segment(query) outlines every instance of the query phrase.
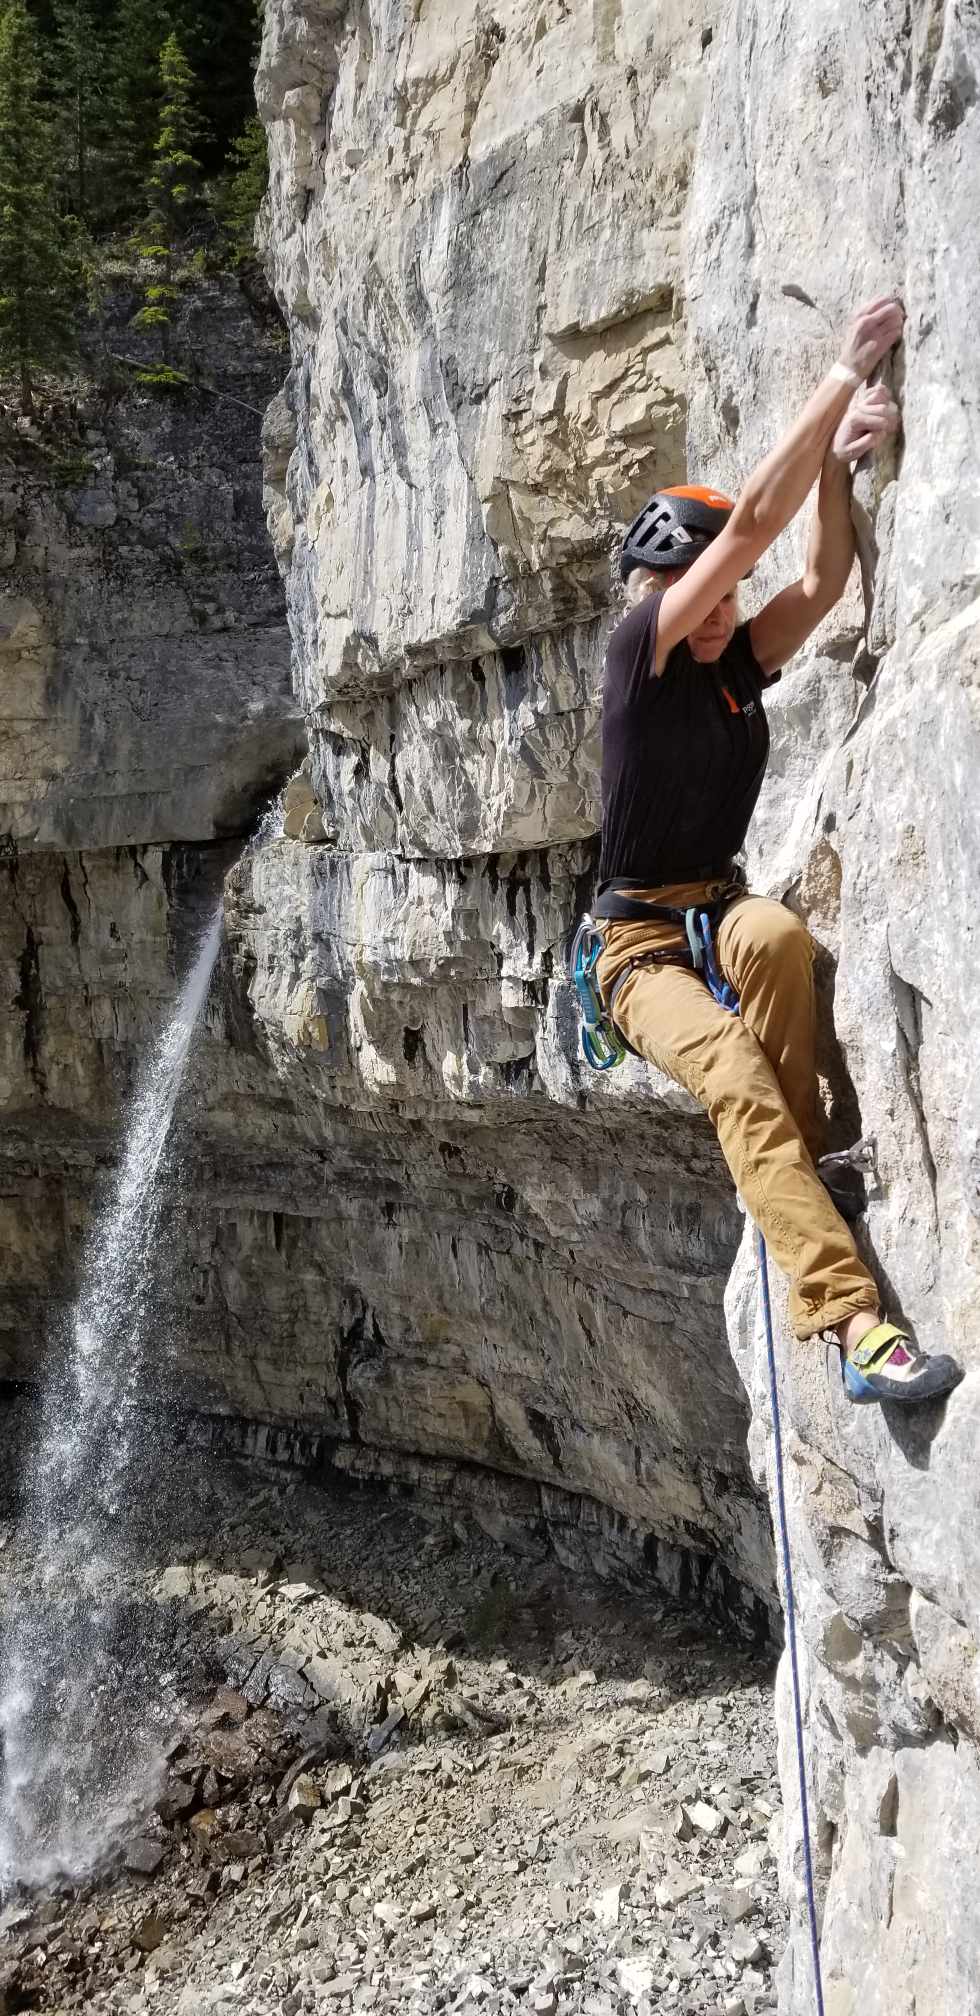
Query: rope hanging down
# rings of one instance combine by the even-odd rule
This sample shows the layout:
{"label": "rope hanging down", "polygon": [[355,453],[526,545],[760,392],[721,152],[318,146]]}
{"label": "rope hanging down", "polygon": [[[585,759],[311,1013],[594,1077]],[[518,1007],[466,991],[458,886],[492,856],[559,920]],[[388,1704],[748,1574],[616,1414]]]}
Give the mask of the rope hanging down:
{"label": "rope hanging down", "polygon": [[[766,1338],[774,1442],[777,1513],[782,1560],[788,1645],[790,1656],[802,1828],[805,1879],[817,2016],[825,2016],[807,1789],[803,1714],[796,1643],[796,1614],[784,1484],[784,1462],[766,1246],[762,1234],[757,1229],[757,1254]],[[578,999],[583,1054],[590,1067],[603,1072],[623,1062],[627,1047],[603,1002],[595,975],[603,942],[591,916],[586,915],[579,926],[570,951],[568,971]],[[699,972],[719,1005],[736,1016],[740,1010],[738,996],[718,970],[709,914],[693,907],[685,912],[684,921],[694,971]]]}
{"label": "rope hanging down", "polygon": [[801,1694],[796,1644],[796,1613],[785,1497],[782,1439],[766,1248],[761,1232],[757,1232],[757,1253],[766,1337],[774,1443],[777,1502],[784,1582],[787,1636],[790,1656],[801,1813],[804,1865],[817,2016],[824,2016],[824,2006],[806,1776],[806,1765]]}
{"label": "rope hanging down", "polygon": [[[784,1584],[787,1638],[790,1657],[800,1800],[804,1869],[817,2016],[824,2016],[824,2005],[808,1799],[803,1714],[796,1640],[796,1610],[785,1494],[783,1448],[766,1245],[762,1233],[756,1229],[756,1248],[766,1341],[774,1445],[777,1511]],[[721,978],[716,965],[709,918],[702,912],[698,919],[703,950],[703,973],[711,992],[720,1005],[736,1015],[739,1011],[738,998],[729,984]]]}
{"label": "rope hanging down", "polygon": [[[813,1879],[813,1846],[811,1842],[811,1803],[807,1797],[807,1745],[803,1736],[803,1696],[801,1692],[801,1669],[797,1655],[797,1595],[794,1595],[782,1457],[782,1421],[778,1407],[778,1380],[776,1376],[776,1348],[772,1339],[772,1304],[768,1290],[768,1259],[764,1239],[756,1227],[756,1254],[766,1340],[766,1360],[768,1364],[768,1399],[772,1413],[772,1448],[776,1462],[776,1521],[782,1557],[782,1588],[786,1594],[786,1638],[792,1678],[792,1721],[797,1732],[797,1768],[801,1782],[801,1823],[803,1827],[803,1873],[807,1887],[807,1913],[811,1927],[811,1953],[813,1957],[813,1987],[817,1996],[817,2016],[824,2016],[821,1965],[821,1935],[817,1921],[817,1888]],[[738,996],[717,971],[711,925],[703,910],[699,920],[704,950],[704,977],[719,1007],[738,1015]]]}

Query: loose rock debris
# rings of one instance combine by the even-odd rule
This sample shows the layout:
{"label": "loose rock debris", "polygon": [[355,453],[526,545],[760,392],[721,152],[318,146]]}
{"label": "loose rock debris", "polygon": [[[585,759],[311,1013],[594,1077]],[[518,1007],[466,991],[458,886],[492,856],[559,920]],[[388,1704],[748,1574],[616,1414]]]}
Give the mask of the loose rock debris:
{"label": "loose rock debris", "polygon": [[[99,1882],[51,1896],[15,1894],[0,1913],[0,2016],[24,2010],[201,2016],[220,2010],[255,2016],[447,2011],[462,2016],[654,2016],[751,2015],[776,2008],[772,1969],[785,1937],[775,1871],[780,1815],[771,1722],[771,1663],[730,1644],[665,1598],[619,1594],[547,1562],[529,1562],[483,1536],[436,1528],[382,1494],[317,1489],[304,1480],[216,1462],[198,1480],[170,1561],[148,1567],[134,1598],[167,1607],[182,1690],[156,1810],[139,1816]],[[25,1573],[8,1523],[0,1583],[9,1601]]]}

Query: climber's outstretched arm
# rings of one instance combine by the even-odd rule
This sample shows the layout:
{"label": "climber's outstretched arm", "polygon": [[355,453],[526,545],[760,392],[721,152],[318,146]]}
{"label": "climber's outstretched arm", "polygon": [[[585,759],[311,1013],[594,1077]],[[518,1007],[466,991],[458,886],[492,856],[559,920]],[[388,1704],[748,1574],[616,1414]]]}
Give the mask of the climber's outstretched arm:
{"label": "climber's outstretched arm", "polygon": [[840,360],[821,382],[790,429],[750,475],[721,534],[664,594],[658,614],[656,671],[661,672],[671,649],[707,619],[720,600],[731,592],[796,514],[816,479],[856,387],[900,338],[905,314],[899,300],[883,296],[855,315],[842,347]]}
{"label": "climber's outstretched arm", "polygon": [[898,430],[899,410],[887,389],[881,384],[859,390],[836,432],[821,471],[804,575],[775,596],[750,622],[750,638],[754,655],[767,674],[785,665],[843,594],[855,555],[855,540],[851,509],[851,464],[865,453],[873,452]]}

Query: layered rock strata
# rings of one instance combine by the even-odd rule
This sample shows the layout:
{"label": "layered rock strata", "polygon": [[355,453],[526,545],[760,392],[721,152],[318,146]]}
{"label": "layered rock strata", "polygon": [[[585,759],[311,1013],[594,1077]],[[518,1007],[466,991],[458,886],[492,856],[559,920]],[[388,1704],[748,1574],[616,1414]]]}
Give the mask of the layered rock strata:
{"label": "layered rock strata", "polygon": [[[291,988],[262,967],[263,927],[251,926],[263,1042],[344,1069],[344,1048],[374,1101],[403,1101],[422,1072],[427,1096],[480,1100],[529,1010],[535,1095],[564,1096],[559,989],[490,911],[482,1015],[451,1016],[434,972],[460,986],[476,885],[533,859],[565,917],[594,817],[595,672],[606,600],[605,536],[655,478],[679,474],[684,390],[691,471],[736,486],[833,354],[834,330],[857,299],[897,287],[910,310],[899,362],[906,438],[896,458],[856,483],[862,544],[879,548],[867,607],[857,582],[773,701],[774,758],[751,866],[805,916],[821,946],[828,1103],[835,1126],[876,1135],[881,1180],[862,1237],[891,1305],[912,1317],[932,1347],[976,1348],[976,1077],[970,1035],[977,488],[970,447],[978,403],[967,345],[976,156],[975,55],[957,7],[880,6],[856,34],[837,8],[776,16],[762,0],[688,28],[669,10],[638,19],[513,11],[452,24],[434,12],[367,31],[344,16],[291,7],[269,16],[261,92],[277,162],[270,216],[272,265],[297,356],[282,407],[271,418],[270,510],[286,568],[322,842],[289,911],[305,960]],[[942,1418],[903,1427],[846,1414],[821,1354],[784,1341],[792,1500],[829,2002],[836,2010],[971,2007],[969,1911],[942,1814],[975,1829],[972,1520],[948,1532],[949,1506],[967,1503],[966,1448],[973,1428],[969,1380]],[[661,1083],[589,1090],[589,1108],[619,1121],[611,1146],[628,1189],[643,1129],[665,1124]],[[755,1409],[754,1453],[765,1475],[767,1405],[747,1254],[730,1287],[730,1333]],[[685,207],[691,144],[669,125],[679,101],[695,111],[713,30],[709,97],[684,248],[672,230]],[[666,296],[689,303],[690,343],[676,414],[667,414]],[[799,569],[804,529],[798,526],[758,571],[762,596]],[[786,1964],[787,2009],[811,2006],[803,1933]],[[350,959],[346,1015],[338,1011],[334,962]],[[799,1843],[790,1841],[785,1880],[799,1903]]]}
{"label": "layered rock strata", "polygon": [[278,787],[305,747],[303,724],[292,693],[281,595],[258,506],[255,460],[259,428],[281,360],[281,330],[274,312],[252,308],[235,281],[197,279],[179,298],[170,337],[172,362],[192,374],[193,386],[167,394],[141,391],[135,373],[149,340],[128,326],[140,295],[121,279],[110,284],[100,323],[85,334],[85,381],[68,389],[37,424],[7,414],[0,425],[0,829],[20,850],[88,850],[173,840],[204,841],[246,830],[263,795]]}
{"label": "layered rock strata", "polygon": [[158,396],[141,389],[133,371],[151,345],[129,326],[140,296],[123,278],[111,283],[100,321],[87,331],[84,375],[47,398],[37,423],[6,415],[0,422],[0,969],[5,1012],[0,1022],[0,1246],[0,1376],[31,1377],[58,1312],[70,1295],[98,1178],[117,1150],[122,1115],[199,926],[266,795],[279,788],[306,748],[303,719],[292,692],[282,591],[264,527],[257,455],[263,414],[282,368],[283,331],[271,301],[252,306],[237,281],[198,278],[181,293],[171,333],[171,358],[194,382],[182,393]]}
{"label": "layered rock strata", "polygon": [[[290,328],[293,363],[266,421],[266,501],[286,590],[310,758],[287,795],[285,833],[244,860],[227,882],[228,949],[186,1108],[181,1240],[173,1245],[167,1325],[193,1403],[245,1440],[472,1495],[507,1530],[547,1526],[570,1562],[588,1545],[606,1565],[643,1562],[743,1614],[773,1587],[768,1521],[744,1454],[745,1428],[760,1485],[772,1460],[750,1251],[740,1254],[721,1310],[740,1223],[709,1129],[683,1095],[637,1065],[597,1082],[578,1063],[561,947],[594,876],[599,668],[613,606],[609,559],[615,529],[654,484],[691,472],[735,487],[833,355],[834,332],[855,300],[896,287],[910,309],[906,343],[893,367],[906,430],[896,457],[856,483],[863,546],[879,548],[866,606],[858,580],[772,698],[773,759],[750,859],[754,882],[795,905],[820,942],[825,1084],[834,1137],[876,1136],[880,1180],[860,1238],[894,1308],[972,1369],[944,1414],[909,1424],[848,1413],[817,1349],[792,1346],[777,1297],[828,2010],[920,2016],[974,2006],[972,1892],[961,1865],[978,1820],[975,1564],[969,1462],[976,1346],[978,1103],[972,1032],[978,538],[977,393],[970,344],[977,139],[975,48],[956,2],[845,12],[727,0],[719,12],[554,6],[365,12],[315,0],[272,0],[258,85],[274,163],[265,226],[270,271]],[[212,791],[208,816],[132,831],[89,915],[71,855],[29,864],[39,883],[10,942],[8,1103],[30,1111],[9,1188],[16,1220],[5,1368],[29,1374],[52,1284],[89,1206],[93,1175],[173,958],[166,841],[221,832]],[[796,1924],[782,1983],[787,2016],[811,2007],[786,1684],[779,1705],[790,1821],[783,1873]],[[759,568],[753,598],[799,571],[802,523]],[[73,960],[93,998],[69,1008]]]}
{"label": "layered rock strata", "polygon": [[[326,1161],[314,1199],[303,1197],[302,1163],[290,1161],[282,1239],[308,1285],[266,1332],[268,1398],[299,1422],[322,1412],[359,1445],[359,1463],[451,1459],[532,1479],[536,1490],[585,1493],[647,1535],[661,1565],[722,1554],[750,1591],[770,1593],[769,1535],[741,1466],[742,1403],[719,1343],[719,1297],[738,1226],[715,1149],[689,1101],[631,1067],[614,1087],[587,1088],[561,965],[566,933],[594,874],[599,674],[610,609],[610,533],[660,478],[684,471],[680,234],[711,29],[672,9],[643,24],[547,7],[536,13],[362,17],[293,6],[270,11],[257,88],[274,162],[266,223],[270,272],[293,337],[294,367],[266,422],[267,507],[287,585],[297,679],[310,727],[310,765],[287,796],[286,831],[313,844],[278,843],[244,865],[229,906],[233,964],[247,982],[257,1049]],[[234,1117],[235,1146],[268,1136],[259,1090]],[[245,1390],[229,1354],[214,1389],[242,1407]],[[228,1127],[220,1092],[209,1125]]]}

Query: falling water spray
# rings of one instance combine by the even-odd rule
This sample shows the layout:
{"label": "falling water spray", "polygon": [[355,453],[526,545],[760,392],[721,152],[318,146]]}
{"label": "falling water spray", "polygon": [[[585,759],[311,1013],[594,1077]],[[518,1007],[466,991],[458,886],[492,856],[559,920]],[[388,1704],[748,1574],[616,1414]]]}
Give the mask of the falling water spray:
{"label": "falling water spray", "polygon": [[199,944],[193,966],[134,1099],[122,1159],[85,1256],[81,1291],[45,1392],[38,1442],[31,1461],[22,1530],[32,1554],[33,1589],[13,1615],[0,1674],[0,1888],[89,1875],[105,1860],[131,1812],[152,1795],[159,1687],[131,1684],[141,1648],[135,1644],[125,1573],[153,1430],[146,1399],[164,1188],[157,1179],[195,1030],[202,1014],[220,943],[222,918],[220,905]]}

